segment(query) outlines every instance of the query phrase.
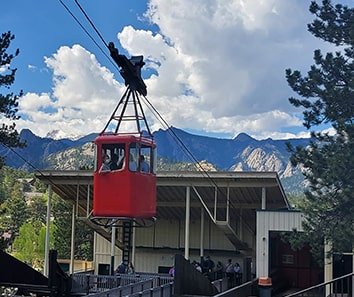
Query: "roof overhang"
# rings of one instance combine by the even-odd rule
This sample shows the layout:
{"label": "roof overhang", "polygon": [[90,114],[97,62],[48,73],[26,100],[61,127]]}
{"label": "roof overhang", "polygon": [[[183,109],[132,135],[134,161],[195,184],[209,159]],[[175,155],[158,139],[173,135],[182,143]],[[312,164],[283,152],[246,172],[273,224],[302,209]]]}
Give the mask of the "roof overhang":
{"label": "roof overhang", "polygon": [[[262,191],[265,191],[266,197],[266,209],[280,209],[289,208],[289,204],[277,173],[273,172],[239,172],[219,171],[213,172],[171,171],[157,172],[157,211],[159,216],[159,208],[168,207],[184,207],[185,199],[184,200],[186,187],[191,187],[203,192],[203,198],[207,201],[215,199],[216,192],[227,194],[229,191],[230,202],[240,209],[260,209],[262,204]],[[93,171],[87,171],[81,170],[71,171],[45,170],[34,173],[36,177],[46,184],[51,184],[53,191],[63,199],[70,202],[78,202],[86,204],[88,200],[92,206],[93,196]]]}
{"label": "roof overhang", "polygon": [[[157,173],[157,220],[185,220],[186,212],[186,196],[188,190],[190,194],[190,220],[199,220],[201,215],[201,209],[205,209],[213,221],[225,221],[228,216],[240,216],[255,233],[256,229],[256,211],[263,208],[270,210],[289,209],[289,204],[278,176],[276,172],[236,172],[222,171],[210,172],[188,171],[166,171]],[[76,206],[78,216],[88,218],[92,215],[93,199],[93,171],[63,171],[49,170],[47,171],[37,171],[34,175],[47,185],[51,184],[53,191],[66,201]]]}

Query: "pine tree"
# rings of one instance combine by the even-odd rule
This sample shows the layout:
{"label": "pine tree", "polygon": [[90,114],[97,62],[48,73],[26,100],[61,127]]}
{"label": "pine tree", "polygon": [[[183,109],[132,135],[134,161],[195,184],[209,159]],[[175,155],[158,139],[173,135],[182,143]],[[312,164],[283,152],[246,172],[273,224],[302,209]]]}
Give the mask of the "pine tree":
{"label": "pine tree", "polygon": [[5,213],[8,218],[6,222],[7,226],[7,230],[12,233],[13,238],[18,235],[20,227],[26,222],[30,215],[28,209],[23,191],[22,190],[22,183],[18,181],[15,185],[12,191],[11,196],[7,201],[7,205]]}
{"label": "pine tree", "polygon": [[[54,243],[54,248],[57,250],[59,258],[70,258],[71,252],[71,226],[72,206],[67,203],[55,195],[53,195],[54,199],[53,198],[54,233],[53,231]],[[76,259],[87,260],[92,260],[93,250],[93,230],[87,226],[84,222],[77,220],[75,222],[75,232],[74,255]]]}
{"label": "pine tree", "polygon": [[[19,139],[19,135],[16,129],[15,121],[19,119],[19,116],[17,115],[18,107],[18,100],[23,94],[22,89],[19,94],[15,95],[11,92],[7,94],[0,93],[0,113],[2,117],[7,118],[8,124],[3,121],[0,127],[0,143],[8,147],[22,147],[26,144]],[[9,89],[14,82],[17,69],[15,68],[11,68],[11,63],[13,58],[19,54],[19,49],[16,50],[14,54],[7,53],[9,47],[11,42],[15,36],[9,31],[6,33],[2,33],[0,40],[0,87],[7,89]],[[3,166],[4,162],[3,156],[0,160],[0,168]]]}
{"label": "pine tree", "polygon": [[[351,251],[354,245],[354,110],[354,9],[340,4],[333,6],[329,0],[323,0],[321,6],[313,1],[310,6],[310,12],[315,15],[315,20],[308,26],[308,30],[315,36],[334,45],[338,51],[324,54],[319,50],[314,50],[314,63],[305,77],[298,71],[286,70],[286,77],[289,85],[301,98],[289,98],[290,104],[303,109],[304,126],[311,131],[313,139],[309,147],[288,147],[292,154],[291,160],[293,165],[302,165],[304,174],[309,186],[305,193],[305,197],[301,204],[301,209],[307,220],[304,226],[307,240],[317,253],[317,258],[321,258],[320,251],[323,251],[323,243],[330,242],[333,246],[331,252],[346,252]],[[323,127],[324,124],[332,127],[336,133],[332,134],[315,131],[319,127]]]}

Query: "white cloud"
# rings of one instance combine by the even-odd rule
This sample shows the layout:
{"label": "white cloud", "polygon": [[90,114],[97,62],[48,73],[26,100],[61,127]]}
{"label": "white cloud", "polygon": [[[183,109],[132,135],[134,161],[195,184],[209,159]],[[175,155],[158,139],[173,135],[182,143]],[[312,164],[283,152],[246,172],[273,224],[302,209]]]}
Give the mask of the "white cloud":
{"label": "white cloud", "polygon": [[29,69],[33,71],[34,71],[38,68],[34,65],[28,65],[28,69]]}
{"label": "white cloud", "polygon": [[[302,127],[302,122],[295,113],[296,111],[287,100],[292,94],[285,80],[285,68],[306,69],[312,64],[312,56],[313,50],[323,45],[307,32],[306,25],[313,19],[308,10],[308,1],[274,0],[198,0],[194,1],[180,0],[173,1],[151,0],[145,16],[149,21],[158,26],[159,32],[136,29],[128,25],[116,35],[122,46],[131,55],[144,55],[147,64],[143,73],[150,73],[145,69],[153,70],[153,74],[145,78],[148,89],[148,98],[163,117],[169,124],[175,127],[236,135],[242,131],[258,138],[270,137],[283,138],[293,134],[292,127]],[[26,115],[17,126],[29,127],[34,133],[44,136],[48,131],[59,129],[64,134],[71,135],[76,133],[82,135],[102,130],[124,90],[124,86],[115,81],[112,73],[97,62],[96,57],[78,44],[71,47],[63,46],[50,57],[45,58],[46,66],[53,71],[53,89],[51,94],[27,94],[21,99],[20,108],[21,113]],[[155,129],[161,127],[161,123],[152,118],[151,126]]]}
{"label": "white cloud", "polygon": [[19,105],[22,118],[16,126],[29,128],[38,135],[45,136],[49,131],[56,130],[60,130],[62,135],[72,136],[83,135],[93,132],[99,132],[103,129],[111,114],[113,109],[120,99],[120,95],[123,90],[122,86],[113,79],[113,74],[104,67],[100,66],[95,57],[79,45],[75,45],[72,47],[63,46],[51,57],[45,59],[46,64],[53,72],[53,80],[54,84],[52,94],[43,94],[39,95],[31,93],[25,94],[20,100]]}
{"label": "white cloud", "polygon": [[[255,1],[191,1],[175,0],[173,5],[161,0],[152,0],[147,15],[151,21],[159,26],[160,34],[154,34],[135,30],[131,27],[124,29],[119,35],[120,42],[131,54],[139,51],[160,65],[157,69],[159,76],[154,76],[147,80],[149,97],[171,125],[183,128],[237,134],[243,131],[257,137],[263,137],[266,133],[276,135],[290,135],[276,130],[282,127],[302,126],[302,122],[292,115],[295,111],[288,101],[292,93],[286,82],[285,69],[291,67],[307,69],[312,61],[312,52],[319,44],[306,30],[306,24],[311,21],[307,3],[279,0]],[[177,93],[181,86],[185,90]],[[183,96],[186,92],[192,95]]]}
{"label": "white cloud", "polygon": [[1,65],[0,68],[0,74],[4,73],[8,71],[9,65],[7,64],[5,65]]}

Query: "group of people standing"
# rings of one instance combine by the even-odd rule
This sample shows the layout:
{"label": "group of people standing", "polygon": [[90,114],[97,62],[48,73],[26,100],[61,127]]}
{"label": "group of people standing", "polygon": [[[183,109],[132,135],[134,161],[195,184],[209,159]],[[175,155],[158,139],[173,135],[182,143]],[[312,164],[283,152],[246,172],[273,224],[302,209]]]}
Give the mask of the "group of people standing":
{"label": "group of people standing", "polygon": [[228,284],[229,288],[234,286],[236,285],[240,285],[242,282],[242,274],[240,265],[236,262],[237,263],[233,264],[231,259],[228,259],[228,261],[225,267],[225,273],[228,280]]}
{"label": "group of people standing", "polygon": [[201,263],[194,261],[192,263],[196,269],[207,276],[211,281],[225,277],[227,277],[228,281],[229,287],[232,287],[236,285],[240,285],[242,282],[242,275],[241,268],[238,262],[234,264],[230,258],[225,265],[219,260],[215,266],[214,261],[208,256],[204,259],[202,259]]}
{"label": "group of people standing", "polygon": [[215,265],[213,261],[211,260],[209,256],[207,256],[206,259],[202,259],[201,263],[197,262],[198,261],[193,261],[192,264],[196,269],[198,271],[202,273],[207,275],[209,278],[209,274],[213,273]]}
{"label": "group of people standing", "polygon": [[128,265],[123,262],[117,267],[117,268],[115,272],[115,274],[133,274],[135,273],[135,269],[132,263],[133,262],[129,262],[129,264]]}

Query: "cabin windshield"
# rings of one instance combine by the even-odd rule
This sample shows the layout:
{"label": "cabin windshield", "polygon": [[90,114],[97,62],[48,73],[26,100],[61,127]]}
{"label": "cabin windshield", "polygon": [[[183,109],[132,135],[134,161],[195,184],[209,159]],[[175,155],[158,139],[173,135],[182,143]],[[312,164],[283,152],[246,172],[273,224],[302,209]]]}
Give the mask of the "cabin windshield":
{"label": "cabin windshield", "polygon": [[138,168],[139,152],[139,147],[138,143],[133,142],[135,143],[130,143],[129,148],[129,170],[135,172],[136,172]]}
{"label": "cabin windshield", "polygon": [[103,166],[108,170],[119,170],[124,169],[125,161],[124,163],[125,155],[125,144],[123,143],[118,143],[120,144],[113,143],[115,144],[103,144],[100,151],[97,150],[96,155],[96,168],[100,168]]}
{"label": "cabin windshield", "polygon": [[141,143],[141,144],[133,142],[129,146],[129,167],[130,171],[136,171],[147,174],[156,172],[155,171],[155,155],[154,153],[155,149],[149,145],[148,145]]}
{"label": "cabin windshield", "polygon": [[142,145],[141,147],[139,161],[139,168],[142,173],[154,173],[155,171],[155,155],[154,153],[155,149],[150,146]]}

